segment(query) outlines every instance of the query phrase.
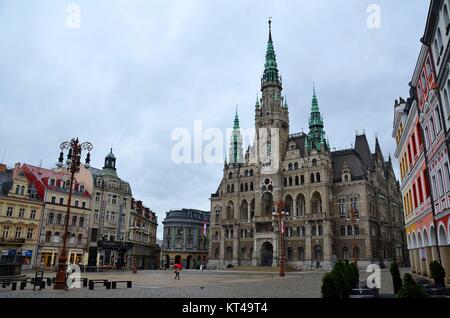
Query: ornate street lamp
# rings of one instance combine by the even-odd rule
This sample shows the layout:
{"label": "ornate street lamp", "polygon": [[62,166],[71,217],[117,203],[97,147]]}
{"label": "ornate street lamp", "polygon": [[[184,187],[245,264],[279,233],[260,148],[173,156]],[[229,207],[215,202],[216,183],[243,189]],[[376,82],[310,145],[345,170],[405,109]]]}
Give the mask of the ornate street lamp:
{"label": "ornate street lamp", "polygon": [[82,150],[88,151],[84,164],[85,168],[89,168],[90,158],[90,152],[94,146],[90,142],[79,143],[78,138],[72,140],[69,142],[63,142],[60,146],[61,150],[57,165],[59,168],[63,167],[64,155],[64,150],[68,149],[68,153],[66,162],[67,168],[71,175],[68,201],[67,206],[67,211],[65,219],[65,224],[63,244],[58,260],[58,269],[55,280],[54,289],[66,289],[66,282],[65,280],[67,268],[67,250],[68,228],[70,217],[70,209],[74,178],[75,174],[79,172],[81,163],[80,162]]}
{"label": "ornate street lamp", "polygon": [[280,249],[279,256],[279,261],[280,267],[279,276],[281,277],[285,277],[285,258],[284,237],[284,230],[283,217],[289,215],[289,213],[284,211],[284,201],[281,200],[277,202],[277,212],[272,212],[273,216],[278,216],[279,230]]}

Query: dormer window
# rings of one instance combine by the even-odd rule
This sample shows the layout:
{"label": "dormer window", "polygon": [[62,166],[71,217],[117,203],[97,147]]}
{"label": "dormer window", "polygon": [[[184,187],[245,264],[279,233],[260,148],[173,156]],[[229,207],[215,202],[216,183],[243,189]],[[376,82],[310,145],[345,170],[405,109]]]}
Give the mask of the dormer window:
{"label": "dormer window", "polygon": [[54,178],[50,178],[49,181],[49,186],[53,186],[51,187],[55,186],[55,179]]}
{"label": "dormer window", "polygon": [[85,188],[84,185],[80,185],[79,187],[79,191],[83,193],[85,192]]}
{"label": "dormer window", "polygon": [[97,178],[97,186],[100,187],[102,186],[102,179],[101,178]]}

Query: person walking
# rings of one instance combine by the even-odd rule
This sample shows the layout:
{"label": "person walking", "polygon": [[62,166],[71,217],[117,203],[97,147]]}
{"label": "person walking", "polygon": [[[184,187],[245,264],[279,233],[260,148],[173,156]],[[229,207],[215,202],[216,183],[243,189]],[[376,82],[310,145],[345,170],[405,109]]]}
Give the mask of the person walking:
{"label": "person walking", "polygon": [[180,277],[180,274],[181,268],[180,264],[175,264],[174,268],[175,267],[174,273],[175,271],[175,275],[174,279],[178,279],[179,281]]}

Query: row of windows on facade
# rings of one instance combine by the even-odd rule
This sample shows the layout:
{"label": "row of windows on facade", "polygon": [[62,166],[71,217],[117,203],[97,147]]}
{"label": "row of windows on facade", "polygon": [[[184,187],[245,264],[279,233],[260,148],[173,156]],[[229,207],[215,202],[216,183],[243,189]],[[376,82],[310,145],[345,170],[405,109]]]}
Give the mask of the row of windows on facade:
{"label": "row of windows on facade", "polygon": [[[250,248],[247,253],[247,247],[242,247],[240,250],[240,259],[245,260],[253,260],[254,248]],[[318,260],[323,259],[322,249],[320,245],[315,245],[313,249],[313,259]],[[233,248],[229,245],[225,250],[225,256],[224,254],[226,260],[233,260]],[[298,251],[297,256],[297,260],[305,260],[305,249],[302,245],[296,250]],[[294,259],[293,251],[292,247],[288,247],[286,250],[288,258],[288,261],[293,261]],[[214,252],[214,258],[219,260],[220,256],[220,251],[217,247]],[[356,251],[359,258],[359,248],[355,247],[358,249]]]}
{"label": "row of windows on facade", "polygon": [[[60,180],[60,182],[58,184],[59,188],[64,189],[69,189],[70,185],[70,180],[63,181],[65,180]],[[85,186],[81,184],[76,184],[74,188],[74,191],[81,192],[85,192]],[[48,182],[48,185],[52,187],[55,187],[56,183],[56,181],[54,178],[50,178]]]}
{"label": "row of windows on facade", "polygon": [[[128,184],[124,183],[117,182],[116,180],[109,180],[108,185],[111,188],[118,189],[123,188],[124,192],[127,193],[129,189]],[[101,177],[98,177],[96,181],[96,186],[98,187],[102,187],[104,183]]]}
{"label": "row of windows on facade", "polygon": [[[52,204],[56,204],[57,200],[56,196],[52,196],[51,198],[51,202]],[[59,199],[59,203],[60,205],[64,205],[65,203],[64,197],[60,197]],[[80,203],[79,200],[75,200],[73,204],[74,207],[80,207]],[[84,201],[82,201],[81,206],[81,208],[85,209],[86,207],[86,202]]]}
{"label": "row of windows on facade", "polygon": [[[240,191],[242,192],[253,191],[254,189],[253,182],[249,183],[241,183],[240,186]],[[230,184],[232,185],[227,185],[227,193],[233,193],[235,191],[234,184]]]}
{"label": "row of windows on facade", "polygon": [[200,228],[186,227],[165,227],[166,235],[170,235],[174,234],[177,236],[181,236],[185,234],[188,236],[192,236],[195,230],[196,231],[197,230],[199,236],[203,234],[203,226],[200,230]]}
{"label": "row of windows on facade", "polygon": [[[56,220],[55,217],[55,213],[51,212],[50,212],[48,216],[47,223],[49,225],[53,225],[53,224],[57,225],[61,225],[65,224],[65,220],[63,224],[62,221],[62,214],[58,213],[57,215],[56,213]],[[85,223],[85,218],[81,216],[79,217],[78,217],[75,215],[73,215],[71,221],[70,226],[76,226],[83,227]]]}
{"label": "row of windows on facade", "polygon": [[[299,169],[299,165],[298,162],[293,162],[295,163],[289,163],[287,167],[288,167],[288,171],[298,170]],[[314,158],[311,162],[311,166],[317,166],[317,160],[315,159]],[[304,167],[305,166],[300,167],[303,169]]]}
{"label": "row of windows on facade", "polygon": [[[418,207],[422,204],[429,195],[428,181],[425,174],[421,173],[412,183],[411,188],[405,191],[404,200],[405,213],[407,215],[411,213]],[[431,177],[432,181],[431,188],[432,193],[434,198],[437,200],[447,194],[450,190],[450,174],[449,165],[446,161],[441,168],[437,169],[435,173]],[[422,184],[422,180],[424,180],[425,184]]]}
{"label": "row of windows on facade", "polygon": [[165,248],[172,249],[182,249],[183,247],[187,249],[193,248],[202,249],[207,249],[208,244],[208,240],[206,239],[198,240],[195,245],[193,239],[186,239],[185,243],[180,240],[176,240],[174,244],[171,239],[167,239],[165,246]]}
{"label": "row of windows on facade", "polygon": [[[305,180],[304,175],[292,177],[285,177],[283,183],[285,187],[294,185],[296,186],[305,184]],[[321,182],[320,174],[319,172],[315,173],[317,174],[311,173],[310,178],[310,183],[317,183]]]}
{"label": "row of windows on facade", "polygon": [[[15,227],[15,229],[13,229],[9,226],[3,226],[2,231],[2,240],[6,240],[10,238],[10,234],[14,233],[13,239],[20,239],[25,238],[21,236],[25,233],[23,227]],[[29,227],[27,230],[26,235],[26,239],[33,239],[34,228]]]}
{"label": "row of windows on facade", "polygon": [[[116,220],[116,212],[112,211],[106,210],[104,216],[104,221],[113,222],[117,221]],[[98,209],[95,209],[94,212],[93,217],[94,221],[99,220],[100,213]],[[125,214],[122,214],[121,224],[124,224],[125,222]]]}
{"label": "row of windows on facade", "polygon": [[[15,191],[15,195],[19,195],[24,196],[25,194],[26,187],[22,185],[23,186],[17,185],[16,186]],[[28,192],[28,194],[29,198],[34,199],[36,199],[36,191],[34,190],[29,189]]]}
{"label": "row of windows on facade", "polygon": [[[16,215],[20,218],[27,218],[27,209],[25,208],[19,208],[18,215]],[[6,210],[6,216],[9,217],[15,217],[14,208],[15,207],[7,207]],[[37,210],[35,209],[30,209],[30,212],[28,217],[31,219],[35,219]]]}
{"label": "row of windows on facade", "polygon": [[[117,205],[118,203],[118,195],[108,194],[108,199],[107,203],[113,205]],[[95,202],[99,203],[101,199],[101,193],[97,192],[96,191]],[[123,198],[123,206],[126,207],[127,205],[127,198]]]}
{"label": "row of windows on facade", "polygon": [[350,197],[350,211],[348,211],[348,203],[347,203],[345,198],[342,198],[338,199],[338,206],[339,214],[340,218],[347,218],[354,217],[359,218],[359,214],[358,201],[357,197]]}
{"label": "row of windows on facade", "polygon": [[[45,235],[44,243],[58,243],[62,242],[62,237],[59,232],[55,232],[52,236],[52,231],[47,231]],[[75,242],[79,245],[83,243],[83,235],[79,233],[77,237],[74,233],[68,233],[68,240],[69,244],[75,244]]]}

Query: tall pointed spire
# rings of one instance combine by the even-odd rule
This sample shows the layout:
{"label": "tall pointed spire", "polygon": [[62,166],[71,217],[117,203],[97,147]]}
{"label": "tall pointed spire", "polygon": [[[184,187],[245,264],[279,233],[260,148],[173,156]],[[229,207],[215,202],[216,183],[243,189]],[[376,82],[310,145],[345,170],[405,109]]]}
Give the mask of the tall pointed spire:
{"label": "tall pointed spire", "polygon": [[271,24],[272,22],[269,17],[269,35],[266,54],[265,68],[262,80],[262,90],[265,86],[272,85],[276,85],[281,87],[281,79],[277,67],[276,56],[273,44],[271,29]]}
{"label": "tall pointed spire", "polygon": [[313,94],[311,106],[311,111],[309,121],[309,128],[310,130],[308,136],[309,149],[313,149],[320,150],[322,145],[326,148],[328,148],[328,144],[325,138],[325,133],[323,129],[324,128],[323,119],[320,113],[317,96],[316,97],[315,83],[313,83]]}
{"label": "tall pointed spire", "polygon": [[233,130],[230,143],[229,154],[229,163],[232,164],[238,164],[243,163],[243,155],[242,138],[240,130],[238,114],[237,109],[237,105],[236,107],[236,111],[234,121]]}

